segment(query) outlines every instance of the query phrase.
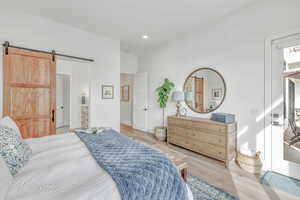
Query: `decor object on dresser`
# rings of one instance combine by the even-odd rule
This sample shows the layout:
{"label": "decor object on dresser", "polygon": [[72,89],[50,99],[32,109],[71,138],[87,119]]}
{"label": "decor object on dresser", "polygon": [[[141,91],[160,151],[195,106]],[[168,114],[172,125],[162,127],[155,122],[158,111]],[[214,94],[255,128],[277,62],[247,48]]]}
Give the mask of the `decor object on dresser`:
{"label": "decor object on dresser", "polygon": [[112,85],[102,85],[102,99],[113,99],[114,97],[114,86]]}
{"label": "decor object on dresser", "polygon": [[214,121],[225,123],[231,123],[235,122],[235,115],[226,113],[212,113],[211,119]]}
{"label": "decor object on dresser", "polygon": [[180,115],[181,102],[185,100],[185,93],[181,91],[174,91],[172,94],[172,101],[176,102],[176,116],[179,117]]}
{"label": "decor object on dresser", "polygon": [[186,116],[187,114],[187,109],[183,107],[183,108],[180,109],[180,116]]}
{"label": "decor object on dresser", "polygon": [[173,82],[172,82],[167,79],[165,79],[163,85],[162,85],[156,89],[156,91],[158,95],[158,99],[157,101],[162,109],[163,113],[162,127],[155,127],[155,134],[156,138],[160,141],[165,141],[166,139],[166,134],[167,130],[165,126],[165,110],[172,88],[175,86]]}
{"label": "decor object on dresser", "polygon": [[128,102],[130,98],[130,86],[129,85],[125,85],[121,87],[121,101],[127,101]]}
{"label": "decor object on dresser", "polygon": [[186,79],[183,88],[183,90],[186,94],[185,102],[189,108],[195,112],[202,113],[208,113],[213,111],[219,108],[222,104],[225,98],[226,94],[226,84],[224,79],[220,73],[215,70],[211,68],[199,68],[191,73]]}
{"label": "decor object on dresser", "polygon": [[210,157],[218,160],[224,162],[227,168],[229,162],[235,157],[236,151],[236,141],[237,123],[224,123],[218,122],[208,119],[199,118],[193,117],[184,117],[168,116],[168,131],[167,142],[173,144],[180,146],[193,151]]}

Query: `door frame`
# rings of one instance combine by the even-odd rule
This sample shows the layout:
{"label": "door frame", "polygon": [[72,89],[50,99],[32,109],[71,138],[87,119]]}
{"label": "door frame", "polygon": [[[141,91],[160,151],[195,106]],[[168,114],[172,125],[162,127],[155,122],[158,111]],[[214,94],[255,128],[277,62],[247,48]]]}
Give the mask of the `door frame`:
{"label": "door frame", "polygon": [[[69,86],[68,90],[69,88],[69,95],[68,110],[68,116],[69,114],[68,121],[68,125],[71,126],[71,120],[72,122],[71,118],[72,114],[71,116],[71,99],[72,91],[71,87],[72,89],[71,83],[72,85],[72,75],[68,73],[62,73],[58,72],[57,74],[56,72],[56,78],[57,80],[57,76],[68,77],[69,83],[68,87]],[[61,127],[57,127],[55,128],[59,128]],[[57,111],[56,112],[57,114]],[[57,117],[56,118],[57,120]]]}
{"label": "door frame", "polygon": [[264,164],[263,169],[266,170],[271,170],[273,169],[272,164],[272,132],[271,126],[272,120],[271,116],[274,105],[272,102],[272,54],[273,52],[272,47],[274,42],[283,39],[290,37],[296,36],[300,33],[300,29],[297,29],[293,30],[277,34],[271,36],[266,38],[264,44],[264,110],[263,114],[264,124],[264,152],[263,156]]}

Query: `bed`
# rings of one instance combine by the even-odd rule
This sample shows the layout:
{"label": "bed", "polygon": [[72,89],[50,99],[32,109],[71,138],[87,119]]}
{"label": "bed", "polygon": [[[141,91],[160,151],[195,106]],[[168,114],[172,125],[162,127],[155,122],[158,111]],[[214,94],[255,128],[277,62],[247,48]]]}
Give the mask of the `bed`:
{"label": "bed", "polygon": [[[117,185],[112,176],[97,163],[87,146],[77,134],[73,133],[65,133],[67,134],[56,135],[33,139],[26,139],[25,142],[32,148],[32,155],[30,160],[25,166],[21,168],[17,175],[13,179],[8,189],[5,200],[48,200],[52,199],[59,200],[99,200],[103,199],[108,200],[119,200],[124,199],[121,194]],[[187,199],[192,200],[193,198],[188,186],[186,184]],[[134,199],[144,199],[142,196]],[[179,199],[175,197],[174,199]]]}

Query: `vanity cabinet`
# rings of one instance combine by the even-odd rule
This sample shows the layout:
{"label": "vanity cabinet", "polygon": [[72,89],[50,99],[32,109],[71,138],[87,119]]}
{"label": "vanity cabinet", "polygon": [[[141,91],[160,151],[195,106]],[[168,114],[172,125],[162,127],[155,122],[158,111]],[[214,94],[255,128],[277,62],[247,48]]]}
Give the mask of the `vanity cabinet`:
{"label": "vanity cabinet", "polygon": [[236,151],[236,145],[237,123],[224,123],[213,121],[209,119],[198,118],[194,117],[184,117],[168,116],[168,125],[167,142],[184,148],[204,155],[218,160],[223,162],[227,168],[229,162],[235,157]]}

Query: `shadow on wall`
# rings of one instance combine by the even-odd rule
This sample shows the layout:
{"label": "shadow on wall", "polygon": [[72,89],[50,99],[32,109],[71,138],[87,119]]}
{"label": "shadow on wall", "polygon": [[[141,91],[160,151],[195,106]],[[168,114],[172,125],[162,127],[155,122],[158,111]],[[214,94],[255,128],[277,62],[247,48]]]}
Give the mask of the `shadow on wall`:
{"label": "shadow on wall", "polygon": [[270,155],[270,147],[267,140],[271,137],[267,135],[265,135],[270,133],[271,127],[272,129],[271,124],[267,125],[265,121],[265,116],[267,122],[273,110],[283,105],[283,97],[278,97],[273,103],[273,104],[268,106],[263,112],[259,113],[256,117],[252,119],[248,119],[248,122],[249,120],[251,124],[259,123],[259,125],[253,127],[262,127],[261,129],[257,129],[253,128],[252,127],[251,125],[247,125],[243,127],[240,128],[237,134],[237,140],[238,144],[237,146],[238,150],[242,147],[261,152],[261,156],[260,157],[263,162],[265,168],[267,165],[266,161],[271,160],[265,156]]}

